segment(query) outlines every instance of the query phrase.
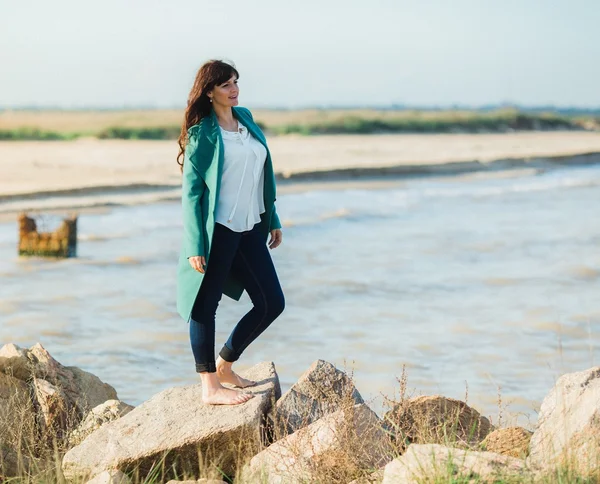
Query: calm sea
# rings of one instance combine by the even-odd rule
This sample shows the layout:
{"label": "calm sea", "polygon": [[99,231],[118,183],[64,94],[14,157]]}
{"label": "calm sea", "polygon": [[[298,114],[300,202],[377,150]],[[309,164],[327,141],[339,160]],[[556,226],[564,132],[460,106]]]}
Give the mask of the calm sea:
{"label": "calm sea", "polygon": [[[352,374],[363,397],[381,417],[387,408],[386,399],[399,397],[399,379],[405,366],[409,395],[436,394],[462,399],[493,419],[527,426],[536,421],[540,402],[561,373],[586,369],[598,363],[600,332],[600,166],[565,168],[539,173],[521,172],[404,180],[391,187],[315,190],[278,195],[277,206],[284,225],[284,244],[271,252],[286,296],[286,311],[248,348],[236,366],[242,369],[264,360],[274,361],[285,392],[315,359],[323,359]],[[116,208],[80,215],[78,258],[59,261],[19,258],[16,254],[16,222],[0,224],[0,342],[29,346],[39,341],[64,365],[75,365],[93,373],[116,388],[121,399],[135,406],[167,387],[198,382],[189,345],[188,326],[175,312],[175,277],[182,226],[178,201]],[[224,296],[217,312],[217,352],[236,323],[252,306],[246,293],[238,303]]]}

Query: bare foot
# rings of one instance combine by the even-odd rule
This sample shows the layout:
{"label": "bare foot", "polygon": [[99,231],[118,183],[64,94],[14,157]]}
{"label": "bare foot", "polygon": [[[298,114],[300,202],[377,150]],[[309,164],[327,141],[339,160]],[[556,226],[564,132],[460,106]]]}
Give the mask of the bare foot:
{"label": "bare foot", "polygon": [[210,393],[203,393],[202,397],[202,401],[207,404],[217,404],[232,405],[244,403],[254,397],[254,394],[250,393],[246,393],[224,387],[220,387]]}
{"label": "bare foot", "polygon": [[228,383],[238,387],[245,388],[250,386],[254,386],[258,383],[252,380],[246,379],[240,376],[233,371],[231,367],[232,363],[224,360],[219,356],[216,362],[216,371],[218,378],[221,383]]}

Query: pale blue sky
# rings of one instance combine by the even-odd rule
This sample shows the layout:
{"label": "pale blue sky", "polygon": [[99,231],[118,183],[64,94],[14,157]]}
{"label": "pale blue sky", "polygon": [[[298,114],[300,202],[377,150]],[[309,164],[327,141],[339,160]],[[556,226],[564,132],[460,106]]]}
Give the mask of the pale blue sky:
{"label": "pale blue sky", "polygon": [[305,0],[294,2],[282,0],[225,0],[221,1],[181,0],[32,0],[26,1],[0,0],[0,107],[29,105],[70,107],[93,106],[111,107],[132,106],[183,107],[198,67],[209,58],[223,58],[234,61],[240,73],[240,104],[249,107],[364,104],[385,106],[394,103],[414,105],[479,105],[506,102],[534,105],[600,107],[600,0],[368,0]]}

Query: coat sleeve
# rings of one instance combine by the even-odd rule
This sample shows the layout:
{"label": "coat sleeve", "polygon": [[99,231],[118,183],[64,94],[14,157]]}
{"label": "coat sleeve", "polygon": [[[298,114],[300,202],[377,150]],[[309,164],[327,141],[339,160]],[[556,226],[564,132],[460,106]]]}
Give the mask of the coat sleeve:
{"label": "coat sleeve", "polygon": [[269,231],[276,229],[281,229],[282,227],[279,217],[276,210],[276,206],[274,204],[273,208],[273,212],[271,218],[271,223],[269,229]]}
{"label": "coat sleeve", "polygon": [[184,156],[182,180],[182,205],[184,236],[184,244],[185,256],[188,258],[194,256],[206,256],[205,252],[203,232],[202,197],[206,188],[205,183],[195,166],[196,160],[196,151],[198,142],[197,133],[191,132],[185,149]]}

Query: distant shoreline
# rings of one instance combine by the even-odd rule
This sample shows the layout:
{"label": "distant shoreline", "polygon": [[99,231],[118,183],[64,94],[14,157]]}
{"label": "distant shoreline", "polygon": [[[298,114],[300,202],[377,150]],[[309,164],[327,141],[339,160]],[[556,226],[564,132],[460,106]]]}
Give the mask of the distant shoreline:
{"label": "distant shoreline", "polygon": [[[504,159],[500,159],[489,162],[470,161],[407,165],[403,164],[388,166],[342,168],[291,173],[286,175],[280,172],[275,172],[276,182],[288,184],[319,182],[342,182],[355,180],[372,181],[391,176],[400,179],[415,177],[454,175],[479,172],[494,172],[519,169],[549,169],[558,167],[600,164],[600,151],[568,155]],[[75,188],[18,193],[11,195],[0,195],[0,204],[7,201],[15,201],[55,197],[81,196],[98,194],[123,193],[141,193],[164,192],[179,188],[180,184],[165,184],[133,183],[121,185],[117,184],[81,187]]]}
{"label": "distant shoreline", "polygon": [[[317,189],[322,190],[348,189],[357,187],[369,189],[385,188],[399,184],[409,178],[447,176],[457,176],[472,173],[502,174],[506,172],[516,172],[526,170],[533,170],[537,171],[568,166],[580,166],[600,164],[600,152],[530,159],[497,160],[486,164],[470,161],[443,164],[421,165],[401,165],[386,167],[335,169],[317,172],[295,173],[288,177],[277,174],[279,193],[300,192]],[[13,219],[17,213],[24,211],[33,213],[37,212],[92,211],[113,206],[138,205],[179,200],[181,196],[180,185],[131,184],[133,185],[111,185],[38,192],[4,196],[0,194],[0,222]]]}
{"label": "distant shoreline", "polygon": [[[600,135],[563,132],[552,134],[539,133],[503,135],[415,135],[325,136],[310,140],[300,137],[271,138],[268,142],[273,157],[279,193],[346,187],[354,183],[364,186],[381,186],[392,185],[414,177],[459,175],[473,173],[500,174],[508,170],[545,170],[559,167],[600,164]],[[175,161],[176,150],[172,143],[162,141],[80,140],[72,142],[0,142],[0,215],[25,211],[78,209],[104,206],[141,204],[180,198],[181,175]]]}
{"label": "distant shoreline", "polygon": [[600,164],[600,151],[594,152],[565,155],[535,157],[498,159],[488,162],[481,162],[477,160],[472,160],[443,163],[407,165],[403,164],[389,166],[344,168],[329,170],[301,172],[293,173],[287,176],[279,174],[278,178],[291,181],[305,180],[314,181],[326,179],[338,181],[357,178],[378,177],[390,175],[406,178],[433,175],[437,176],[462,174],[483,171],[497,171],[526,168],[546,169],[558,166],[572,166]]}

